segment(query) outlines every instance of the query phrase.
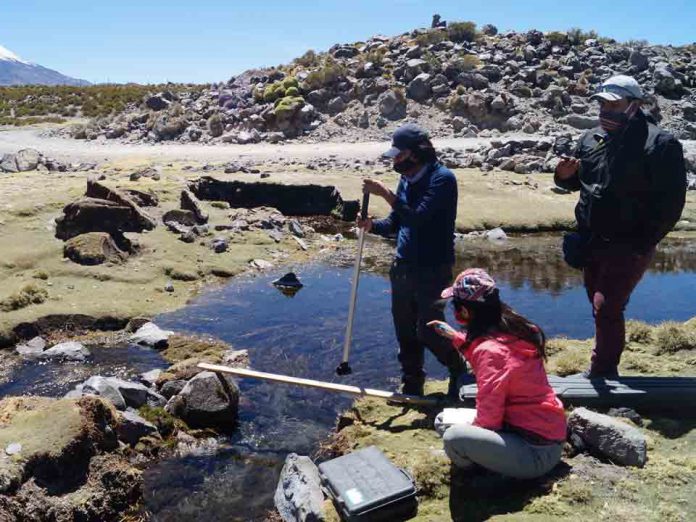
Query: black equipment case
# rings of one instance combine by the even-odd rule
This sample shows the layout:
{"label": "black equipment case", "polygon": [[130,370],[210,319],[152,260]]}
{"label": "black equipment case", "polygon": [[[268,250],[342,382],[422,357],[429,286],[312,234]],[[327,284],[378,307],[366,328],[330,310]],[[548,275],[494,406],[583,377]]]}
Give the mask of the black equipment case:
{"label": "black equipment case", "polygon": [[413,517],[417,512],[416,488],[413,479],[403,470],[397,467],[376,447],[371,446],[323,463],[318,466],[323,486],[333,501],[343,520],[350,522],[403,521]]}

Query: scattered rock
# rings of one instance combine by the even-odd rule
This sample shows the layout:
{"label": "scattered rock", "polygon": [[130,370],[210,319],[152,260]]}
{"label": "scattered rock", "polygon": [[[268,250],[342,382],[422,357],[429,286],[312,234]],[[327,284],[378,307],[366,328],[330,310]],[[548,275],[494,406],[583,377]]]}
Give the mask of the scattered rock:
{"label": "scattered rock", "polygon": [[187,210],[192,212],[195,218],[197,224],[204,224],[208,222],[209,217],[207,213],[203,211],[201,203],[195,195],[189,190],[183,190],[181,193],[180,204],[182,210]]}
{"label": "scattered rock", "polygon": [[505,233],[503,229],[498,227],[498,228],[493,229],[486,232],[486,238],[490,241],[496,242],[503,241],[507,240],[508,238],[507,234]]}
{"label": "scattered rock", "polygon": [[280,475],[274,498],[274,504],[284,522],[294,522],[298,521],[317,522],[326,520],[326,515],[323,507],[324,497],[322,491],[319,470],[309,457],[291,453],[287,457]]}
{"label": "scattered rock", "polygon": [[164,371],[160,369],[154,369],[143,373],[139,377],[140,381],[147,386],[152,388],[157,382],[159,378]]}
{"label": "scattered rock", "polygon": [[125,261],[128,257],[128,253],[119,249],[111,235],[105,232],[92,232],[76,236],[70,239],[65,243],[63,252],[65,257],[76,263],[89,266],[102,264],[107,262],[116,264]]}
{"label": "scattered rock", "polygon": [[151,435],[158,434],[157,427],[137,414],[129,411],[122,411],[120,417],[117,429],[118,439],[134,447],[143,437]]}
{"label": "scattered rock", "polygon": [[90,354],[89,350],[83,345],[77,342],[64,342],[56,345],[44,351],[39,355],[39,359],[55,360],[62,361],[70,361],[83,362]]}
{"label": "scattered rock", "polygon": [[93,395],[102,397],[110,401],[118,410],[126,410],[126,402],[116,385],[107,378],[100,376],[92,376],[79,387],[75,389],[82,395]]}
{"label": "scattered rock", "polygon": [[199,428],[217,428],[223,431],[229,431],[235,426],[239,399],[239,389],[233,379],[205,371],[198,374],[189,381],[178,395],[174,396],[167,404],[167,409],[173,414],[183,419],[189,426]]}
{"label": "scattered rock", "polygon": [[39,337],[34,337],[34,338],[22,344],[16,345],[16,352],[20,355],[26,358],[36,358],[40,356],[43,352],[46,346],[46,342],[43,338]]}
{"label": "scattered rock", "polygon": [[168,338],[175,333],[167,330],[163,330],[153,323],[149,322],[140,327],[128,340],[133,343],[152,347],[159,350],[164,349],[168,346]]}
{"label": "scattered rock", "polygon": [[584,408],[576,408],[571,414],[568,420],[569,432],[580,438],[586,447],[613,462],[621,465],[643,467],[647,460],[647,442],[645,437],[639,429],[606,415],[590,411]]}
{"label": "scattered rock", "polygon": [[294,272],[289,272],[280,278],[273,281],[272,284],[279,287],[299,288],[303,288],[303,285]]}
{"label": "scattered rock", "polygon": [[187,382],[186,380],[172,380],[164,383],[159,390],[162,396],[168,399],[178,394],[182,391],[185,386]]}

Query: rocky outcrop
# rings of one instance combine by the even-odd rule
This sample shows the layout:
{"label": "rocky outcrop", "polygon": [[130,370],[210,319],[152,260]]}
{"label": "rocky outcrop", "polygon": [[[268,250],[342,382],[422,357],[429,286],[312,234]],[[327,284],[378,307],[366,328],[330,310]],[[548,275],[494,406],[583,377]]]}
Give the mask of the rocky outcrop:
{"label": "rocky outcrop", "polygon": [[121,520],[124,513],[142,499],[141,474],[116,452],[118,445],[117,436],[119,421],[109,406],[98,398],[88,397],[77,400],[60,400],[38,397],[13,397],[0,400],[0,446],[6,451],[10,446],[13,456],[0,459],[0,520],[57,521],[61,520],[110,521]]}
{"label": "rocky outcrop", "polygon": [[344,201],[337,189],[332,186],[304,185],[285,185],[273,183],[230,181],[223,181],[210,177],[203,177],[190,183],[188,188],[201,200],[227,201],[231,207],[252,208],[266,206],[275,208],[286,215],[302,216],[319,215],[334,215],[346,221],[355,221],[359,207],[359,201]]}
{"label": "rocky outcrop", "polygon": [[131,232],[142,232],[154,229],[157,223],[153,218],[143,211],[129,194],[119,190],[109,188],[95,180],[88,180],[85,197],[69,204],[63,209],[63,215],[56,218],[56,238],[66,240],[92,233],[107,233],[112,242],[103,236],[90,235],[66,245],[65,255],[73,260],[87,264],[94,264],[108,260],[125,259],[124,254],[132,251],[131,242],[125,238],[124,233]]}
{"label": "rocky outcrop", "polygon": [[[78,137],[94,139],[102,134],[108,138],[135,141],[179,140],[183,142],[238,143],[275,142],[295,138],[319,140],[341,136],[351,139],[383,139],[385,126],[392,128],[407,117],[422,123],[437,136],[499,132],[540,132],[551,135],[586,128],[596,111],[596,104],[588,99],[605,78],[615,74],[634,75],[650,97],[647,109],[680,139],[696,139],[695,108],[696,68],[691,47],[658,46],[637,42],[623,43],[575,31],[563,32],[553,31],[501,32],[489,24],[476,31],[475,24],[457,24],[454,29],[419,29],[390,38],[377,36],[360,43],[335,45],[323,53],[305,55],[284,66],[245,72],[225,82],[202,89],[154,95],[110,120],[104,117],[77,131]],[[466,124],[457,131],[449,119],[462,117]]]}

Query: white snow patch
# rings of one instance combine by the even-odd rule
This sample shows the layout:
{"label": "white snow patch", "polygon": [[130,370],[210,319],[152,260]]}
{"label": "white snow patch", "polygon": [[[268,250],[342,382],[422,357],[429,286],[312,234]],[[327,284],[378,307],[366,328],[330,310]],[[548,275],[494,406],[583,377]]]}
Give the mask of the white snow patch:
{"label": "white snow patch", "polygon": [[19,63],[29,64],[30,63],[22,59],[14,53],[8,49],[0,45],[0,60],[20,62]]}

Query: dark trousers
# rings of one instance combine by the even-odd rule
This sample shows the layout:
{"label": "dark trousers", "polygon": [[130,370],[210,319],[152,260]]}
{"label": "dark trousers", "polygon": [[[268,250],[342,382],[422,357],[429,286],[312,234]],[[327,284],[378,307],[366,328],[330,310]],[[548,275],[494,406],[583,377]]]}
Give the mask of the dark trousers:
{"label": "dark trousers", "polygon": [[588,263],[584,270],[584,282],[589,300],[592,305],[595,322],[595,343],[591,360],[590,372],[594,374],[612,373],[616,371],[625,345],[625,326],[624,311],[632,292],[649,266],[655,252],[654,248],[645,254],[637,254],[619,246],[603,245],[599,248],[593,248],[590,254]]}
{"label": "dark trousers", "polygon": [[398,358],[401,364],[404,382],[422,383],[425,379],[424,364],[424,347],[428,348],[442,364],[449,368],[451,373],[458,374],[465,370],[463,360],[450,341],[438,335],[427,323],[433,320],[445,321],[444,310],[446,303],[440,296],[443,289],[452,284],[452,265],[445,265],[436,267],[420,268],[407,265],[396,260],[393,264],[390,271],[392,294],[392,312],[399,349]]}

